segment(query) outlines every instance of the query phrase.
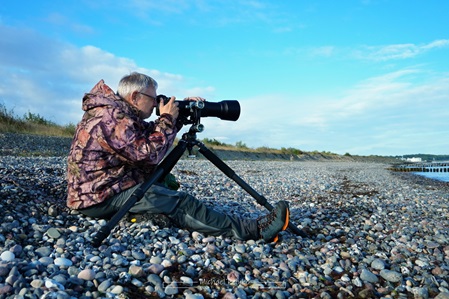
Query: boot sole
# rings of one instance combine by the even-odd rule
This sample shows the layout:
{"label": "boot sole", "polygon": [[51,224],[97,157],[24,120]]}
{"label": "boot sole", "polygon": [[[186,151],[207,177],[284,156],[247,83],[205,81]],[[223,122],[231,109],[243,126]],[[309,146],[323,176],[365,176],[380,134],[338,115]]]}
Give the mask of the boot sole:
{"label": "boot sole", "polygon": [[[287,229],[289,222],[289,208],[287,208],[286,215],[286,219],[281,231],[283,231]],[[278,235],[276,235],[272,242],[277,243],[279,238]]]}
{"label": "boot sole", "polygon": [[286,219],[284,225],[282,229],[282,231],[286,230],[287,226],[288,228],[289,222],[289,213],[290,215],[289,210],[289,208],[287,208],[286,215]]}

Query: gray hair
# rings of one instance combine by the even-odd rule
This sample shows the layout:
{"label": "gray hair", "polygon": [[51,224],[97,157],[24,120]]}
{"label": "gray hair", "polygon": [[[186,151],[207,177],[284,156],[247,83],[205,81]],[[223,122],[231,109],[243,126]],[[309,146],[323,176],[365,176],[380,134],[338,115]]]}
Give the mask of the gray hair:
{"label": "gray hair", "polygon": [[153,87],[157,90],[158,85],[156,81],[152,78],[144,74],[134,72],[130,74],[125,76],[120,80],[117,90],[117,94],[123,98],[127,97],[135,91],[141,91],[149,87]]}

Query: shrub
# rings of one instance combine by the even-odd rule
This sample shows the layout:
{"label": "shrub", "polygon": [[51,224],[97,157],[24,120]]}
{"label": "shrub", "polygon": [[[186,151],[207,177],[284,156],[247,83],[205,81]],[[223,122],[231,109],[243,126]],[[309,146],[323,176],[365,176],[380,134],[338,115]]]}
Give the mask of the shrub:
{"label": "shrub", "polygon": [[281,150],[282,153],[285,154],[296,155],[300,155],[304,153],[304,152],[299,149],[291,148],[292,147],[286,148],[282,147]]}
{"label": "shrub", "polygon": [[28,113],[24,115],[24,120],[30,123],[32,123],[42,125],[54,125],[56,124],[52,122],[47,120],[38,114],[31,113],[30,110]]}
{"label": "shrub", "polygon": [[239,141],[237,142],[236,143],[236,147],[239,148],[243,148],[247,149],[248,148],[246,144],[244,143],[242,142],[244,141]]}
{"label": "shrub", "polygon": [[221,142],[215,139],[205,138],[201,141],[204,143],[209,145],[222,146],[227,146],[227,144]]}
{"label": "shrub", "polygon": [[72,136],[75,134],[76,126],[76,125],[72,123],[68,123],[70,124],[64,126],[63,129],[64,134],[66,134]]}

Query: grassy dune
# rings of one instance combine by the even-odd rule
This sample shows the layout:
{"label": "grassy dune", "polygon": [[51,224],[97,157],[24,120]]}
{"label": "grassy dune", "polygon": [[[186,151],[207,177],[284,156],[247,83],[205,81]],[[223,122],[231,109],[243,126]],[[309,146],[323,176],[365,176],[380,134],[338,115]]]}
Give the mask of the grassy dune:
{"label": "grassy dune", "polygon": [[48,136],[52,136],[69,137],[73,136],[75,129],[75,124],[69,124],[64,126],[58,125],[53,122],[47,120],[38,114],[36,114],[29,112],[22,117],[17,116],[12,110],[7,110],[5,106],[0,104],[0,133],[13,133],[32,134]]}

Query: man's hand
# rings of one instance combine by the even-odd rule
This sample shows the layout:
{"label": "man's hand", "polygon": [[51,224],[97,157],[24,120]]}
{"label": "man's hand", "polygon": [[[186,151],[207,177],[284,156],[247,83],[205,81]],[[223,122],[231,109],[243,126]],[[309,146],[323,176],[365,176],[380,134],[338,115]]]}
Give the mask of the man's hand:
{"label": "man's hand", "polygon": [[172,119],[177,119],[179,114],[179,111],[178,104],[174,102],[176,98],[173,95],[165,105],[163,101],[160,102],[159,107],[160,115],[165,114],[163,113],[169,114],[174,118]]}
{"label": "man's hand", "polygon": [[205,101],[205,99],[200,97],[187,97],[183,99],[186,101]]}

